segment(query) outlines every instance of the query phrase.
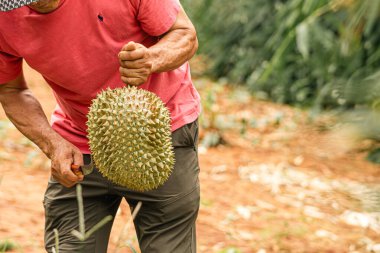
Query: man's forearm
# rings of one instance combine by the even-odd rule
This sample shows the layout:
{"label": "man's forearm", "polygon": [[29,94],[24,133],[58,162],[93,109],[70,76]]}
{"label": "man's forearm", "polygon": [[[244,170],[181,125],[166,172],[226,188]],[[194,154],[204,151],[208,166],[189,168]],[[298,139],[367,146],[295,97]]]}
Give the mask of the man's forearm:
{"label": "man's forearm", "polygon": [[[22,133],[39,147],[45,154],[49,156],[49,146],[54,139],[58,137],[58,135],[50,126],[45,114],[44,113],[40,104],[25,85],[19,85],[22,87],[15,87],[13,85],[4,84],[0,86],[0,101],[7,116],[21,133]],[[12,82],[25,82],[21,76]]]}
{"label": "man's forearm", "polygon": [[195,29],[192,24],[183,11],[179,12],[177,20],[175,29],[172,29],[162,37],[158,43],[148,49],[154,60],[152,66],[152,72],[163,72],[172,70],[177,68],[193,57],[198,48],[198,42]]}
{"label": "man's forearm", "polygon": [[52,129],[40,104],[27,87],[22,73],[16,79],[7,83],[0,85],[0,101],[8,117],[19,130],[23,134],[37,145],[51,160],[51,172],[53,177],[64,186],[71,187],[78,182],[83,180],[83,174],[74,174],[71,169],[71,165],[83,165],[83,156],[79,149],[64,139]]}

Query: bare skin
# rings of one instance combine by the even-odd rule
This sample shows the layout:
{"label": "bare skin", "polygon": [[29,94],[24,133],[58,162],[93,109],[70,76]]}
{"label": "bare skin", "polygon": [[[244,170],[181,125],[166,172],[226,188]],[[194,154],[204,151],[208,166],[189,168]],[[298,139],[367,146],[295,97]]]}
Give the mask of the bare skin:
{"label": "bare skin", "polygon": [[[22,133],[39,147],[51,160],[51,174],[57,181],[66,187],[71,187],[83,180],[83,175],[75,175],[71,170],[71,164],[83,165],[83,157],[79,149],[67,141],[52,129],[42,109],[40,104],[28,88],[25,81],[22,72],[17,78],[0,86],[0,101],[8,117],[18,129]],[[180,66],[192,57],[198,48],[198,43],[195,30],[182,8],[175,23],[167,33],[161,36],[160,41],[155,45],[149,48],[134,42],[130,42],[124,46],[118,56],[120,63],[120,74],[123,82],[130,85],[140,85],[147,81],[150,74],[157,72],[162,72],[172,70]],[[59,7],[60,0],[43,0],[28,6],[41,13],[48,13],[53,11]]]}
{"label": "bare skin", "polygon": [[57,9],[58,8],[61,1],[62,0],[39,0],[41,1],[34,2],[28,5],[30,8],[40,13],[47,14],[45,13],[49,13]]}
{"label": "bare skin", "polygon": [[0,101],[4,110],[8,117],[18,129],[22,133],[39,147],[51,160],[51,174],[56,180],[66,187],[72,187],[78,182],[83,180],[83,176],[76,176],[71,170],[71,164],[83,165],[83,157],[79,149],[64,139],[52,129],[39,103],[27,87],[22,73],[16,79],[0,86]]}

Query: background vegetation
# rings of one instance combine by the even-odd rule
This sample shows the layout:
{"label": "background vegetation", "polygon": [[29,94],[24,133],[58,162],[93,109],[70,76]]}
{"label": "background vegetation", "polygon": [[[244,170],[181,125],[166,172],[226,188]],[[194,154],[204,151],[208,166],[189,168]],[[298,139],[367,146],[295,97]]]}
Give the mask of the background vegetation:
{"label": "background vegetation", "polygon": [[215,78],[227,77],[229,81],[246,85],[260,97],[272,99],[277,102],[306,106],[313,106],[318,109],[325,108],[350,108],[360,105],[368,105],[374,108],[380,105],[379,69],[380,65],[380,0],[268,0],[241,0],[237,1],[219,0],[181,0],[197,27],[200,41],[200,53],[207,56],[211,64],[209,72]]}

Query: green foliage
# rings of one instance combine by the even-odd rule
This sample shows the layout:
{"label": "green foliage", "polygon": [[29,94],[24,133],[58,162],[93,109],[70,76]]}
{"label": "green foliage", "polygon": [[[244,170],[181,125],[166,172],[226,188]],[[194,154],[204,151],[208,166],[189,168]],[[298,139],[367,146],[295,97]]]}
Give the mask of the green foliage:
{"label": "green foliage", "polygon": [[17,244],[12,241],[8,240],[0,240],[0,252],[4,252],[11,251],[17,248]]}
{"label": "green foliage", "polygon": [[[79,230],[71,230],[72,235],[82,242],[86,241],[89,238],[99,229],[105,225],[114,218],[110,215],[106,216],[86,232],[85,224],[84,209],[82,191],[82,186],[78,183],[76,187],[76,191],[78,206],[78,216]],[[125,236],[126,232],[129,227],[131,223],[135,218],[140,210],[142,203],[140,200],[137,205],[133,211],[131,219],[127,223],[124,227],[122,233],[118,239],[117,246],[114,252],[117,253],[120,248],[125,246],[120,244]],[[56,229],[54,229],[55,241],[55,245],[52,249],[52,253],[59,253],[59,231]],[[137,253],[137,250],[129,242],[125,245],[130,249],[132,253]],[[0,250],[2,245],[0,244]]]}
{"label": "green foliage", "polygon": [[226,248],[228,249],[224,249],[218,253],[241,253],[243,252],[236,248]]}
{"label": "green foliage", "polygon": [[[215,0],[183,0],[182,2],[197,27],[201,53],[208,55],[212,65],[209,72],[216,78],[226,77],[231,81],[245,84],[262,97],[272,99],[277,102],[301,105],[317,105],[318,108],[337,107],[349,108],[356,104],[371,104],[375,100],[364,94],[372,93],[362,89],[363,80],[377,75],[380,65],[380,35],[377,31],[380,27],[380,0],[355,0],[349,1],[331,0],[241,0],[237,1]],[[363,95],[358,96],[358,88]]]}
{"label": "green foliage", "polygon": [[367,159],[372,162],[378,164],[380,164],[380,148],[376,148],[378,149],[373,150],[368,154]]}
{"label": "green foliage", "polygon": [[353,119],[350,121],[352,122],[359,128],[361,133],[360,133],[365,139],[369,139],[377,141],[380,141],[380,114],[379,112],[369,111],[361,111],[357,110],[352,113],[351,113],[347,115],[352,115]]}
{"label": "green foliage", "polygon": [[[82,187],[80,184],[77,184],[76,188],[78,207],[79,230],[80,231],[74,230],[71,231],[72,235],[78,238],[81,242],[85,241],[99,229],[112,220],[114,218],[110,215],[106,216],[91,228],[87,231],[86,230],[85,225],[84,208],[83,204]],[[58,253],[60,252],[59,247],[59,231],[56,229],[54,229],[55,241],[55,245],[52,249],[52,253]]]}
{"label": "green foliage", "polygon": [[85,241],[86,240],[99,229],[112,220],[114,218],[110,215],[109,215],[105,217],[90,229],[86,232],[85,224],[84,211],[83,201],[82,192],[82,186],[78,183],[76,187],[77,193],[78,209],[79,227],[79,231],[75,230],[72,231],[72,234],[76,237],[81,241]]}
{"label": "green foliage", "polygon": [[132,253],[138,253],[137,250],[132,246],[134,245],[128,244],[128,246]]}

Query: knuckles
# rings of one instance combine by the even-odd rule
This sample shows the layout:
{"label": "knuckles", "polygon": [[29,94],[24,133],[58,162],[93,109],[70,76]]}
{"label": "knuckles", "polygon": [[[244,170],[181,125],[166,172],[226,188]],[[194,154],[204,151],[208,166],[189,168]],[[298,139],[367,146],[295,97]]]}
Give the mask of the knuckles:
{"label": "knuckles", "polygon": [[132,51],[121,51],[118,55],[120,67],[119,68],[121,79],[125,84],[130,85],[137,86],[145,83],[148,79],[151,73],[152,68],[152,64],[149,60],[149,53],[148,49],[143,46],[138,44],[137,48]]}
{"label": "knuckles", "polygon": [[121,79],[125,84],[134,86],[138,86],[144,83],[148,79],[142,78],[129,78],[122,76]]}
{"label": "knuckles", "polygon": [[64,169],[61,173],[64,178],[65,178],[69,175],[69,171],[65,170]]}

